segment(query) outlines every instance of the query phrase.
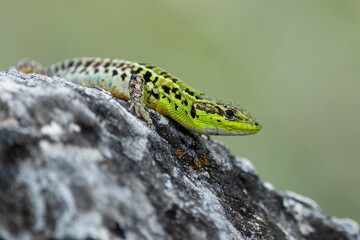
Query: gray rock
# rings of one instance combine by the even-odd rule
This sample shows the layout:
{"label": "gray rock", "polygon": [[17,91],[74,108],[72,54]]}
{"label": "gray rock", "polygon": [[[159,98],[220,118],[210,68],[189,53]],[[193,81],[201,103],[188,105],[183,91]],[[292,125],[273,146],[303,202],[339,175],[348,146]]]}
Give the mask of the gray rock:
{"label": "gray rock", "polygon": [[0,77],[0,239],[196,239],[312,239],[360,239],[358,225],[354,221],[326,216],[314,201],[291,192],[278,192],[268,183],[261,182],[253,165],[246,159],[232,156],[223,144],[189,132],[170,119],[149,110],[154,123],[150,128],[127,111],[129,103],[116,99],[102,89],[81,87],[58,78],[35,75],[24,75],[17,72],[1,72]]}

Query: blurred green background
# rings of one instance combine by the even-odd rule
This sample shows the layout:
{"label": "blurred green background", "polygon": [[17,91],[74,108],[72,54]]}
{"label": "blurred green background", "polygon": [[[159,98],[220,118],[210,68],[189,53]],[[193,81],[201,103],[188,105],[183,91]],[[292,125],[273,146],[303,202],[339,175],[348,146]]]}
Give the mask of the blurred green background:
{"label": "blurred green background", "polygon": [[263,181],[271,182],[278,190],[288,189],[314,199],[327,214],[360,220],[360,77],[360,1],[334,1],[330,0],[308,1],[257,1],[251,0],[217,1],[213,0],[99,1],[82,0],[72,1],[6,1],[0,0],[0,69],[4,71],[24,57],[35,59],[46,65],[68,58],[86,56],[97,56],[136,60],[155,64],[167,70],[197,89],[211,95],[235,101],[245,106],[263,122],[263,128],[258,135],[242,137],[214,137],[226,143],[234,154],[248,158],[254,163]]}

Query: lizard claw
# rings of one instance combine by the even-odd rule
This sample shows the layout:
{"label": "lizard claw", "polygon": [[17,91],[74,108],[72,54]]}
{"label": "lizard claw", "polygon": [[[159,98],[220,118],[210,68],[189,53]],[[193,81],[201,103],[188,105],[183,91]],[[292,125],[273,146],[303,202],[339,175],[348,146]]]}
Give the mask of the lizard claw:
{"label": "lizard claw", "polygon": [[134,113],[136,116],[137,117],[143,119],[148,125],[152,125],[152,121],[149,116],[149,113],[147,112],[142,104],[134,101],[132,101],[129,108],[129,111]]}
{"label": "lizard claw", "polygon": [[129,111],[135,113],[136,117],[143,119],[148,125],[151,125],[152,123],[151,118],[150,120],[149,114],[145,109],[143,105],[135,102],[131,102],[129,109]]}

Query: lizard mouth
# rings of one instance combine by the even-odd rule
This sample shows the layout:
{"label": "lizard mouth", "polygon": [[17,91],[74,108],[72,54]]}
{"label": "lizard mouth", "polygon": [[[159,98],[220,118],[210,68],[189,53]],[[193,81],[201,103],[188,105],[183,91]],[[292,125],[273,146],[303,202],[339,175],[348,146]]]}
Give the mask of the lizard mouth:
{"label": "lizard mouth", "polygon": [[[224,129],[220,129],[221,135],[249,135],[254,134],[260,131],[262,127],[260,121],[254,119],[249,121],[239,123],[235,123],[230,126],[226,126],[228,127]],[[225,132],[229,132],[227,134],[223,133]]]}
{"label": "lizard mouth", "polygon": [[205,134],[212,135],[223,135],[232,136],[230,135],[236,136],[251,135],[256,133],[260,131],[262,127],[260,123],[258,122],[256,126],[256,124],[252,125],[248,125],[252,127],[249,127],[249,129],[244,129],[232,130],[232,131],[214,127],[213,126],[209,126],[205,129],[201,131],[198,131],[194,129],[194,131]]}

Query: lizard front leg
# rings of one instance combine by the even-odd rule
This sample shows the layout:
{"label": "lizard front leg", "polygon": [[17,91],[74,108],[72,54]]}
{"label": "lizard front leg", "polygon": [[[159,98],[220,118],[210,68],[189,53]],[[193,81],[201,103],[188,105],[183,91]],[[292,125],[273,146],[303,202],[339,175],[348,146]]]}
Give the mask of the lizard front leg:
{"label": "lizard front leg", "polygon": [[137,117],[142,119],[145,120],[148,125],[152,125],[152,121],[149,117],[149,114],[145,109],[143,105],[143,100],[144,82],[145,82],[143,77],[142,76],[137,74],[133,74],[130,79],[129,84],[129,91],[131,102],[129,109],[129,111],[134,112]]}

